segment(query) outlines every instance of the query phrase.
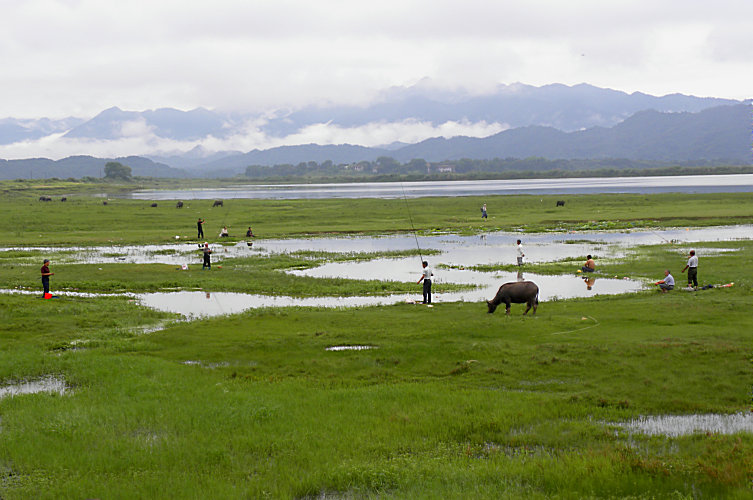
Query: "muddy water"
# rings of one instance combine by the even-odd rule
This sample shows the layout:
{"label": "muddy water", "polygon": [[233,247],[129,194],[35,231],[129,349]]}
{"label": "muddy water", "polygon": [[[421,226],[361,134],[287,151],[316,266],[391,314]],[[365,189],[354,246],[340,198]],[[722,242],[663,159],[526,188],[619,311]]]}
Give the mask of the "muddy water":
{"label": "muddy water", "polygon": [[628,422],[611,424],[624,428],[629,431],[650,435],[661,435],[671,437],[675,437],[697,433],[703,433],[732,434],[742,432],[753,433],[753,413],[738,413],[729,415],[717,414],[648,416],[632,420]]}

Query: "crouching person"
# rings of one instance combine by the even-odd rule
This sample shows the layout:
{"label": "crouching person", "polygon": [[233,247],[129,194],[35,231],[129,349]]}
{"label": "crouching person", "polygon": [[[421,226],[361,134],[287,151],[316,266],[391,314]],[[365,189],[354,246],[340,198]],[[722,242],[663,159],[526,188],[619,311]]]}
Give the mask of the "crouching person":
{"label": "crouching person", "polygon": [[662,280],[656,282],[655,284],[659,285],[661,292],[665,293],[674,288],[675,282],[673,277],[668,269],[665,272],[665,278]]}

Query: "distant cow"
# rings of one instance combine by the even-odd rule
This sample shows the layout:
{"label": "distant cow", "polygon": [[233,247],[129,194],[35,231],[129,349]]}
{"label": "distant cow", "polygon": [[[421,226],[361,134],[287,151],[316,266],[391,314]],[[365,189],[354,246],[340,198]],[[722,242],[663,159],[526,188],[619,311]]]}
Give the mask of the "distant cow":
{"label": "distant cow", "polygon": [[223,205],[223,200],[215,200],[212,206],[212,207],[216,207],[220,206],[221,208]]}
{"label": "distant cow", "polygon": [[565,205],[565,201],[561,200],[557,200],[559,201],[556,201],[556,206],[559,207],[559,206],[563,206]]}
{"label": "distant cow", "polygon": [[61,200],[61,202],[65,202],[67,201],[67,197],[62,197]]}
{"label": "distant cow", "polygon": [[43,202],[51,201],[53,200],[49,197],[45,196],[40,196],[39,199],[39,201],[45,201]]}
{"label": "distant cow", "polygon": [[104,206],[108,205],[108,202],[107,201],[103,201],[103,205],[106,205]]}
{"label": "distant cow", "polygon": [[511,282],[503,284],[499,289],[495,297],[491,301],[487,301],[488,309],[488,313],[493,313],[500,304],[504,303],[506,306],[506,314],[510,315],[510,307],[511,303],[526,303],[527,305],[524,315],[533,307],[533,314],[535,315],[537,309],[539,288],[536,284],[530,281],[522,281],[520,282]]}
{"label": "distant cow", "polygon": [[182,208],[184,204],[183,203],[182,201],[178,201],[176,204],[176,208]]}
{"label": "distant cow", "polygon": [[158,206],[158,205],[157,203],[153,203],[149,206],[153,207],[153,208]]}

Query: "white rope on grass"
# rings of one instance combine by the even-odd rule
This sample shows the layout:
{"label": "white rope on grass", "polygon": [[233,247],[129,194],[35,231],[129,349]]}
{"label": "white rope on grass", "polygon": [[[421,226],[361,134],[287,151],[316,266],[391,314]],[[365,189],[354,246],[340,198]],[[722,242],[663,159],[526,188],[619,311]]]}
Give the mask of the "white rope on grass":
{"label": "white rope on grass", "polygon": [[585,317],[595,322],[595,324],[580,328],[566,331],[555,332],[550,334],[551,335],[560,335],[565,334],[582,331],[598,326],[601,324],[596,319],[590,316]]}

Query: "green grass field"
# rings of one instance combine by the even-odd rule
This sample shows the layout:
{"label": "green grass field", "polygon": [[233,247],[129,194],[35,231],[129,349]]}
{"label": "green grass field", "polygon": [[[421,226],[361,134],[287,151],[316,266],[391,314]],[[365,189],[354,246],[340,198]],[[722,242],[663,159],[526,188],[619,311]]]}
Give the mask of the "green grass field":
{"label": "green grass field", "polygon": [[[702,244],[736,250],[702,259],[701,280],[736,283],[732,288],[662,294],[655,292],[541,303],[537,316],[521,316],[524,307],[514,304],[512,317],[486,314],[485,303],[457,303],[340,309],[263,309],[230,316],[188,322],[141,307],[128,297],[63,298],[46,301],[30,295],[0,295],[0,386],[54,375],[70,387],[65,395],[45,393],[0,398],[0,498],[750,498],[753,493],[753,434],[698,434],[673,438],[634,434],[613,425],[643,415],[751,412],[751,361],[753,241]],[[159,234],[192,219],[207,208],[148,207],[148,203],[116,200],[107,206],[84,196],[53,205],[36,201],[39,190],[3,195],[0,206],[18,228],[1,235],[5,245],[92,245],[112,240],[125,243],[164,241]],[[534,197],[501,197],[490,203],[490,226],[540,228],[589,225],[599,209],[598,223],[624,225],[642,220],[669,225],[751,222],[752,196],[733,194],[692,197],[604,195],[568,199],[566,214]],[[344,232],[381,232],[406,230],[399,201],[260,202],[231,200],[227,217],[263,233],[278,236]],[[60,266],[52,280],[64,278],[83,290],[158,289],[168,285],[251,292],[289,265],[311,265],[303,257],[281,256],[268,260],[229,262],[221,273],[174,282],[174,268],[120,264]],[[480,198],[409,200],[420,230],[476,231],[484,229],[476,215]],[[659,245],[635,248],[625,259],[599,263],[602,275],[627,274],[653,278],[669,261],[683,263],[678,247]],[[277,282],[280,294],[379,293],[380,282],[354,283],[291,277]],[[40,254],[17,250],[0,261],[0,288],[36,284]],[[535,272],[572,273],[572,263],[542,264]],[[331,346],[370,346],[368,350],[327,351]],[[505,206],[518,215],[505,219],[494,206]],[[159,324],[164,329],[144,334],[142,326]],[[103,286],[99,266],[113,279]]]}

